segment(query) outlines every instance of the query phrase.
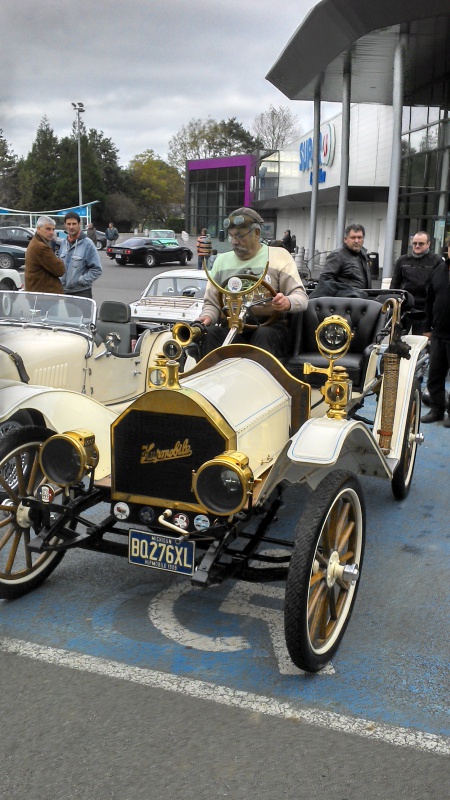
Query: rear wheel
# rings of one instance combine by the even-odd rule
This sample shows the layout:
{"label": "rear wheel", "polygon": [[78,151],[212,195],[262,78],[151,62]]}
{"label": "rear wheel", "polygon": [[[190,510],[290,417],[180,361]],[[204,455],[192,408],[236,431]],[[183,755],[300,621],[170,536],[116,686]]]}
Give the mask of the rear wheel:
{"label": "rear wheel", "polygon": [[117,264],[120,265],[124,265],[126,264],[126,260],[124,257],[120,256],[116,256],[115,259]]}
{"label": "rear wheel", "polygon": [[17,288],[13,281],[8,279],[3,279],[0,283],[0,290],[4,290],[13,291],[17,290]]}
{"label": "rear wheel", "polygon": [[145,256],[145,263],[147,267],[152,267],[156,265],[156,259],[154,254],[150,252],[147,252]]}
{"label": "rear wheel", "polygon": [[400,500],[405,499],[410,490],[413,475],[418,444],[417,437],[419,433],[421,409],[421,395],[419,383],[415,381],[412,386],[410,395],[403,439],[402,450],[400,460],[394,472],[391,485],[393,494],[395,499]]}
{"label": "rear wheel", "polygon": [[314,673],[326,665],[337,650],[343,637],[352,612],[357,593],[359,572],[363,561],[365,534],[365,508],[362,490],[357,478],[349,472],[335,471],[324,479],[310,498],[296,528],[294,547],[287,578],[284,615],[286,644],[290,656],[296,667]]}
{"label": "rear wheel", "polygon": [[[13,431],[7,436],[0,440],[0,599],[13,599],[25,594],[42,584],[63,558],[65,552],[56,552],[32,553],[27,546],[34,534],[33,524],[28,509],[22,505],[24,497],[34,495],[44,479],[39,463],[40,445],[54,432],[45,428],[27,427]],[[61,495],[61,490],[55,488],[55,496]]]}
{"label": "rear wheel", "polygon": [[0,253],[0,267],[4,269],[10,269],[14,268],[14,260],[12,256],[10,254],[6,253]]}
{"label": "rear wheel", "polygon": [[101,250],[103,249],[103,245],[101,241],[97,240],[96,245],[97,250]]}

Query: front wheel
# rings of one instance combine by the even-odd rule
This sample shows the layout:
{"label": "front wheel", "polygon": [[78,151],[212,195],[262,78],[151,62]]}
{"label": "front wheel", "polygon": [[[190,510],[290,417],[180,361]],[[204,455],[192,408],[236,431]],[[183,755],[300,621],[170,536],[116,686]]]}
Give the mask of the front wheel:
{"label": "front wheel", "polygon": [[406,498],[410,490],[413,475],[418,444],[418,438],[420,425],[421,407],[421,395],[419,382],[414,380],[409,397],[407,415],[405,425],[401,455],[399,462],[394,472],[391,485],[394,498],[400,500]]}
{"label": "front wheel", "polygon": [[13,281],[7,279],[3,279],[0,283],[0,290],[10,291],[14,291],[18,289],[17,288]]}
{"label": "front wheel", "polygon": [[10,254],[6,253],[0,253],[0,267],[4,269],[10,269],[14,268],[14,260],[12,256]]}
{"label": "front wheel", "polygon": [[[0,440],[0,524],[1,528],[0,545],[0,599],[15,599],[40,586],[60,562],[65,553],[53,551],[38,553],[31,552],[28,548],[28,544],[36,532],[28,509],[22,505],[23,498],[35,494],[40,484],[45,483],[39,464],[39,455],[41,444],[54,432],[44,428],[27,427],[15,430]],[[55,495],[61,494],[61,489],[55,489]]]}
{"label": "front wheel", "polygon": [[97,240],[96,245],[97,250],[102,250],[104,246],[101,241]]}
{"label": "front wheel", "polygon": [[154,267],[156,264],[156,259],[154,254],[150,252],[147,252],[145,256],[145,263],[147,267]]}
{"label": "front wheel", "polygon": [[180,257],[179,262],[179,263],[181,266],[185,266],[187,263],[187,254],[185,253]]}
{"label": "front wheel", "polygon": [[307,503],[296,529],[294,547],[287,578],[284,613],[286,645],[291,659],[298,668],[311,672],[316,672],[325,666],[337,651],[350,619],[357,593],[359,573],[362,565],[365,539],[365,505],[361,486],[356,477],[349,472],[335,471],[322,481]]}

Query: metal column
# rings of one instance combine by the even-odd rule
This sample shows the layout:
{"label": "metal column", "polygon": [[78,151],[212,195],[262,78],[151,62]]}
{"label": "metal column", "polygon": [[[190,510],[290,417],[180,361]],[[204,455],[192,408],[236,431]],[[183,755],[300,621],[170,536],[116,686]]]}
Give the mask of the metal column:
{"label": "metal column", "polygon": [[389,189],[385,238],[385,244],[383,266],[383,283],[392,276],[394,256],[394,245],[397,216],[401,160],[401,133],[404,85],[404,56],[407,38],[401,34],[394,53],[393,78],[393,131]]}
{"label": "metal column", "polygon": [[342,107],[342,125],[341,158],[340,185],[338,211],[336,234],[336,247],[342,246],[344,235],[348,192],[349,170],[349,155],[350,121],[351,83],[351,54],[347,53],[343,74]]}
{"label": "metal column", "polygon": [[317,205],[318,197],[319,175],[320,136],[321,97],[321,89],[320,82],[316,89],[314,100],[314,123],[313,146],[312,190],[311,195],[310,224],[309,249],[309,260],[312,260],[311,269],[314,265],[313,259],[315,252],[315,247],[317,220]]}

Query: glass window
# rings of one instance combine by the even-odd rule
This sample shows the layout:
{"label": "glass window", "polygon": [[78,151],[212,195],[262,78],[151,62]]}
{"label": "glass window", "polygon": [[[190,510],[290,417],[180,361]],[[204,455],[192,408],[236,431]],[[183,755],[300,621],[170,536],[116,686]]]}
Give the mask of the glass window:
{"label": "glass window", "polygon": [[410,127],[412,130],[418,128],[427,124],[428,120],[428,106],[411,106],[411,118]]}
{"label": "glass window", "polygon": [[405,133],[409,131],[410,127],[410,119],[411,107],[409,106],[405,106],[403,107],[402,118],[402,132]]}

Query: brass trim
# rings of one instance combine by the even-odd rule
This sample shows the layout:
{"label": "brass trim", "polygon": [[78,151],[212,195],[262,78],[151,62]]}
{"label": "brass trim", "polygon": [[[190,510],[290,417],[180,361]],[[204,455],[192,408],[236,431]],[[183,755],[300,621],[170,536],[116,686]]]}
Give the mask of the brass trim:
{"label": "brass trim", "polygon": [[[76,429],[53,435],[43,443],[39,455],[39,463],[43,473],[47,479],[61,487],[71,486],[79,482],[89,471],[97,466],[99,459],[99,452],[95,440],[95,436],[92,431],[85,429]],[[76,452],[80,460],[80,466],[76,476],[70,480],[62,482],[56,479],[53,475],[49,475],[42,462],[44,456],[49,447],[57,440],[62,440],[70,444]]]}

